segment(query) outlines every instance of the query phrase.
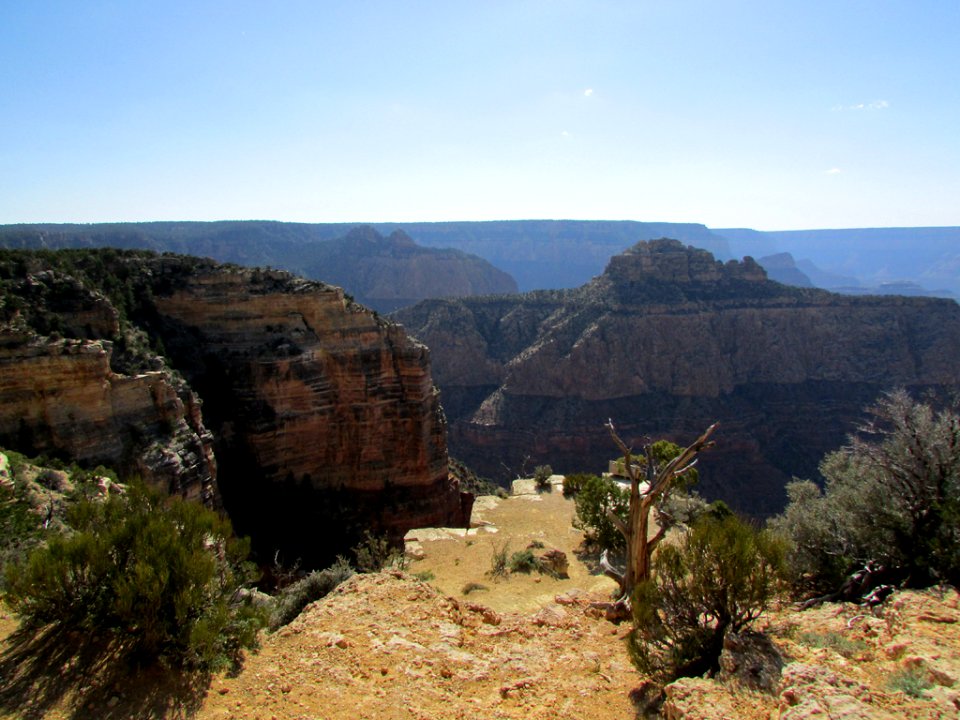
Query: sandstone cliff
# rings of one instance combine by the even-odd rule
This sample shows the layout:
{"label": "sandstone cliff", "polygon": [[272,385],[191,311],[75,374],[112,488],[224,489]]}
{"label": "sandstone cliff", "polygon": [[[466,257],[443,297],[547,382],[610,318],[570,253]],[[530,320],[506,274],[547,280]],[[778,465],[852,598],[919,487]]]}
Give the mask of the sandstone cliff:
{"label": "sandstone cliff", "polygon": [[125,342],[116,308],[101,294],[90,290],[73,277],[48,270],[30,272],[24,267],[17,278],[10,271],[0,286],[0,445],[30,454],[47,454],[90,466],[105,465],[217,508],[220,503],[211,435],[202,422],[199,400],[190,388],[157,357],[151,370],[119,372],[112,366],[116,357],[114,340]]}
{"label": "sandstone cliff", "polygon": [[[162,336],[169,355],[206,402],[205,417],[215,436],[225,503],[240,531],[271,536],[287,560],[323,558],[357,538],[362,529],[399,535],[417,526],[463,524],[458,485],[448,478],[445,421],[432,380],[427,348],[407,338],[403,330],[345,299],[341,289],[294,278],[285,272],[213,268],[192,274],[174,290],[154,298],[159,321],[154,330]],[[172,272],[161,265],[158,275]]]}
{"label": "sandstone cliff", "polygon": [[190,258],[131,253],[81,251],[68,256],[10,253],[0,256],[1,318],[5,323],[0,345],[0,444],[29,453],[50,452],[87,464],[99,463],[161,479],[188,495],[220,496],[238,531],[253,536],[254,546],[266,560],[279,550],[282,559],[320,565],[361,538],[364,530],[401,536],[409,527],[465,523],[457,481],[448,479],[445,421],[433,383],[426,348],[407,338],[403,330],[346,299],[339,288],[298,279],[280,271],[245,270]]}
{"label": "sandstone cliff", "polygon": [[604,274],[580,289],[505,298],[426,302],[397,313],[395,317],[432,348],[435,375],[451,424],[451,451],[484,473],[503,479],[545,461],[560,471],[599,471],[616,452],[602,424],[610,417],[636,447],[648,436],[688,442],[714,420],[722,422],[715,449],[701,457],[701,492],[758,515],[777,511],[783,503],[783,486],[792,475],[814,476],[822,454],[841,445],[866,404],[893,387],[949,390],[960,386],[960,306],[951,301],[896,297],[855,298],[772,283],[754,261],[720,263],[706,252],[665,240],[641,243],[611,260]]}

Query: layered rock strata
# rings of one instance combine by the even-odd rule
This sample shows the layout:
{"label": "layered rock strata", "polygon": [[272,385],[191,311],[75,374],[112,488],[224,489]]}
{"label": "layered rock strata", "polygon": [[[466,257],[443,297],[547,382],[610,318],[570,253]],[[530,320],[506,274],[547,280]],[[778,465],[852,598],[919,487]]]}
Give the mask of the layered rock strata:
{"label": "layered rock strata", "polygon": [[174,292],[154,299],[161,321],[158,327],[170,357],[206,401],[206,420],[215,433],[224,499],[239,529],[271,535],[287,561],[323,556],[325,547],[343,548],[345,537],[360,540],[364,529],[400,537],[411,527],[464,524],[458,483],[448,477],[445,421],[433,383],[427,347],[408,339],[403,330],[345,299],[341,289],[295,278],[278,271],[216,270],[192,275]]}
{"label": "layered rock strata", "polygon": [[125,372],[115,369],[115,339],[122,339],[119,311],[103,295],[63,272],[42,270],[6,281],[0,292],[0,445],[32,455],[45,454],[89,466],[103,465],[212,507],[220,507],[212,438],[202,419],[199,400],[182,378],[171,372],[161,358],[153,358],[151,370]]}
{"label": "layered rock strata", "polygon": [[[408,528],[428,525],[462,525],[469,521],[469,503],[462,501],[458,482],[447,475],[446,424],[431,377],[428,351],[398,328],[346,298],[340,289],[274,271],[244,270],[197,259],[147,254],[85,251],[52,259],[23,253],[0,256],[0,445],[31,454],[49,453],[88,465],[100,463],[159,482],[185,495],[223,504],[239,532],[251,535],[262,558],[319,566],[363,539],[366,531],[400,537]],[[94,287],[109,288],[110,300]]]}
{"label": "layered rock strata", "polygon": [[138,475],[148,482],[215,507],[219,505],[211,434],[203,426],[198,399],[182,381],[178,382],[163,370],[130,376],[114,373],[110,367],[111,342],[98,340],[53,339],[6,330],[0,333],[0,445],[20,448],[30,454],[49,454],[91,466],[100,464],[118,469],[126,475]]}
{"label": "layered rock strata", "polygon": [[783,485],[794,475],[814,477],[822,454],[841,445],[870,402],[894,387],[951,391],[960,386],[960,306],[949,300],[896,297],[850,297],[772,283],[754,261],[720,263],[706,252],[665,240],[641,243],[611,260],[604,274],[576,291],[530,293],[520,297],[423,302],[394,316],[432,349],[435,376],[451,423],[450,450],[481,473],[504,479],[536,464],[549,463],[557,470],[598,472],[617,453],[603,425],[609,417],[636,448],[648,438],[666,437],[681,443],[692,440],[713,421],[721,421],[716,448],[701,457],[701,492],[758,515],[776,511],[783,505]]}

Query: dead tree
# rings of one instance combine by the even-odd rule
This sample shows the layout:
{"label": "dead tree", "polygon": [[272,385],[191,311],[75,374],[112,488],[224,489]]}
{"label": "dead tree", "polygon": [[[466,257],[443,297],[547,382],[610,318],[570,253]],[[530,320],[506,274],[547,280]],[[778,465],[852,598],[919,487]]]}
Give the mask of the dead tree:
{"label": "dead tree", "polygon": [[[607,610],[612,617],[624,617],[630,615],[630,599],[636,585],[650,578],[652,552],[665,536],[672,523],[662,508],[663,501],[669,494],[681,476],[693,467],[700,452],[714,445],[709,439],[719,424],[715,422],[693,443],[662,467],[658,467],[650,444],[644,445],[645,463],[643,469],[634,463],[632,451],[616,432],[613,422],[609,419],[607,426],[613,440],[623,453],[626,471],[630,481],[630,494],[628,516],[626,524],[609,509],[608,516],[626,540],[625,568],[621,571],[611,565],[606,549],[601,556],[601,566],[605,573],[619,583],[619,597]],[[657,512],[656,520],[657,528],[654,534],[650,534],[651,512],[655,508]]]}

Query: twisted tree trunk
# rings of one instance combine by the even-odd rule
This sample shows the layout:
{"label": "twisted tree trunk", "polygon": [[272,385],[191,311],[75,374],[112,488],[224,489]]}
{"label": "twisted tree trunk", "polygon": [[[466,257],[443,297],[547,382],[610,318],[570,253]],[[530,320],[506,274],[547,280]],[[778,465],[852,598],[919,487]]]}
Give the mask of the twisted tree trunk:
{"label": "twisted tree trunk", "polygon": [[644,446],[645,468],[641,469],[634,465],[632,451],[619,436],[611,420],[606,424],[613,440],[623,454],[627,473],[630,480],[630,496],[628,518],[626,524],[610,510],[608,516],[626,540],[625,568],[621,571],[612,566],[605,550],[601,558],[601,565],[605,573],[619,583],[620,596],[608,609],[608,614],[614,617],[628,617],[630,613],[630,601],[634,588],[640,583],[650,578],[651,558],[656,547],[665,536],[671,524],[670,519],[662,512],[658,513],[657,531],[650,536],[651,512],[672,490],[678,478],[693,467],[700,452],[714,445],[709,439],[719,424],[715,422],[694,442],[661,468],[657,467],[650,444]]}

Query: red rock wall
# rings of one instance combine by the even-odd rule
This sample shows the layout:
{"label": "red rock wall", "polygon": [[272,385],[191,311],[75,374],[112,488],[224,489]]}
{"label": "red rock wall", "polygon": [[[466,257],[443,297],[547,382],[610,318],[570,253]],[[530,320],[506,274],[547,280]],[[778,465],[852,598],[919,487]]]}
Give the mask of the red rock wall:
{"label": "red rock wall", "polygon": [[[320,525],[348,516],[375,532],[399,534],[412,527],[462,523],[458,485],[448,478],[445,421],[432,380],[427,349],[407,337],[402,329],[345,300],[341,289],[291,278],[286,273],[243,270],[198,273],[171,294],[155,298],[156,308],[167,324],[163,342],[206,403],[205,416],[218,438],[217,451],[222,470],[220,480],[228,510],[234,506],[241,529],[263,526],[265,510],[288,517],[275,523],[281,535],[284,525]],[[309,528],[295,528],[297,540],[276,540],[289,554],[311,554],[303,545],[311,535]]]}

